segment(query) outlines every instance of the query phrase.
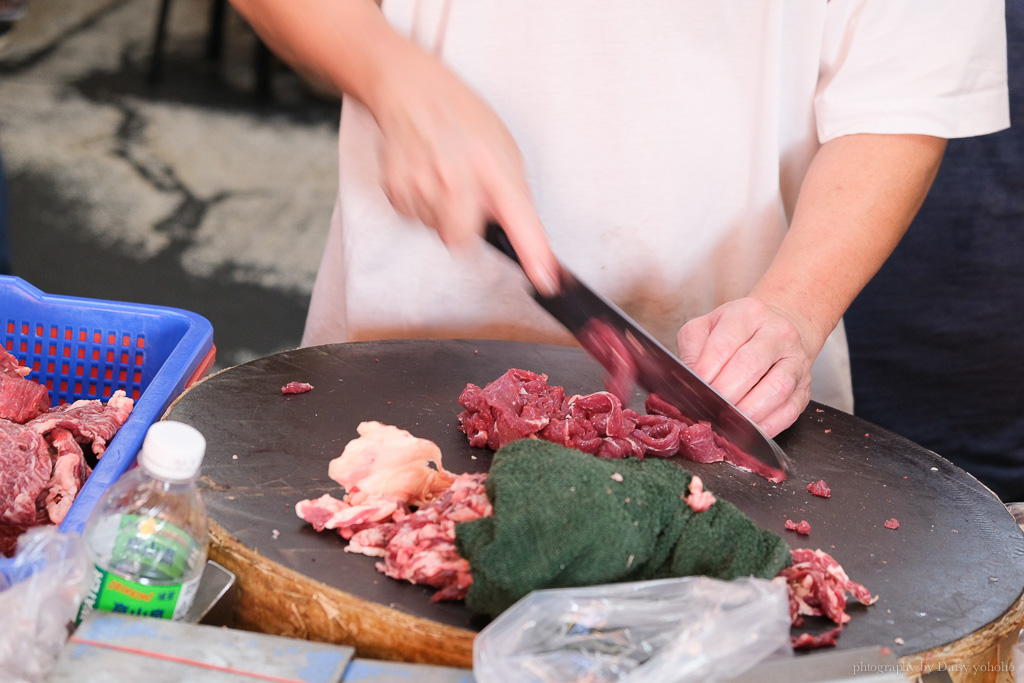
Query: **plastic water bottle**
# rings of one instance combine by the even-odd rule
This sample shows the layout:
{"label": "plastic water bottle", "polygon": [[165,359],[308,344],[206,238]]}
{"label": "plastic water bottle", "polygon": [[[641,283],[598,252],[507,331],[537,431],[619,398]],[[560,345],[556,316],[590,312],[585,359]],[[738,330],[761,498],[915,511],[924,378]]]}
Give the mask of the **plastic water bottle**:
{"label": "plastic water bottle", "polygon": [[195,482],[205,453],[205,439],[198,430],[181,422],[163,421],[150,426],[138,457],[138,466],[128,471],[109,488],[88,519],[83,534],[94,568],[91,585],[78,615],[79,622],[95,609],[125,614],[182,620],[193,602],[207,558],[208,529],[205,505]]}

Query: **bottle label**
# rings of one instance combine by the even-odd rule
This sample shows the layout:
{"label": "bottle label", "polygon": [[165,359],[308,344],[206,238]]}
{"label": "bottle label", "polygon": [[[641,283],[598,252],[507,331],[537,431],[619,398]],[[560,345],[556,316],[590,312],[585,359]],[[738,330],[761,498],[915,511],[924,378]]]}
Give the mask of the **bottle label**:
{"label": "bottle label", "polygon": [[78,623],[95,609],[117,613],[179,620],[183,619],[195,596],[201,577],[201,572],[185,582],[179,580],[188,573],[198,545],[187,533],[163,520],[135,515],[122,515],[110,556],[110,566],[116,568],[133,567],[131,571],[117,573],[94,564],[92,584],[79,612]]}
{"label": "bottle label", "polygon": [[80,614],[80,620],[93,610],[98,610],[131,615],[180,620],[184,617],[198,586],[200,575],[182,584],[160,585],[156,586],[140,583],[114,574],[98,566],[94,566],[93,585]]}

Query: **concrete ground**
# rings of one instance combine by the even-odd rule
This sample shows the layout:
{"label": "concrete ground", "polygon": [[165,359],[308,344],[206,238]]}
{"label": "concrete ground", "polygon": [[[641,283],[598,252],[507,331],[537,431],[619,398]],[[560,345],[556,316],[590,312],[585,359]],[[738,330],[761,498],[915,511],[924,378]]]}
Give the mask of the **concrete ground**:
{"label": "concrete ground", "polygon": [[8,174],[13,273],[46,292],[180,307],[206,316],[214,326],[220,368],[297,346],[335,195],[338,102],[318,95],[281,63],[274,63],[271,101],[261,101],[256,92],[255,37],[235,11],[228,9],[222,61],[213,64],[204,56],[211,3],[207,0],[175,0],[168,18],[161,80],[151,85],[148,78],[159,3],[155,0],[29,0],[27,15],[16,23],[0,53],[0,149]]}

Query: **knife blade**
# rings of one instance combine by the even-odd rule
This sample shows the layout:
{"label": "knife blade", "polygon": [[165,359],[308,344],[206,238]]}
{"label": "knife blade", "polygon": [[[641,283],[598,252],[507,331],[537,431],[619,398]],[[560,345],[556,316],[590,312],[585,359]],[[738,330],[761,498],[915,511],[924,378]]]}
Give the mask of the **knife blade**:
{"label": "knife blade", "polygon": [[[665,401],[690,420],[709,422],[716,433],[729,443],[721,444],[731,455],[730,462],[742,468],[751,470],[773,481],[783,481],[790,467],[788,458],[782,448],[753,422],[692,371],[678,358],[613,304],[589,288],[560,263],[560,291],[550,298],[534,291],[535,300],[574,335],[584,349],[604,366],[610,377],[610,384],[623,388],[622,383],[633,381],[641,388]],[[519,265],[519,259],[502,227],[490,221],[485,228],[485,240]]]}

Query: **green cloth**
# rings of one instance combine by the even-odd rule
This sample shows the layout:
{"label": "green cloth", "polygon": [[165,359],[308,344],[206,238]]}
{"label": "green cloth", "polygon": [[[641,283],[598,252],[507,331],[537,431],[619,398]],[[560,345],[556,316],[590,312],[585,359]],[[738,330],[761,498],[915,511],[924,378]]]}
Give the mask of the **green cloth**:
{"label": "green cloth", "polygon": [[486,483],[486,492],[494,508],[494,515],[456,525],[456,545],[461,555],[468,561],[474,578],[465,601],[474,612],[496,616],[533,590],[696,575],[728,580],[748,576],[772,578],[791,561],[788,547],[778,535],[761,529],[733,505],[720,499],[706,512],[695,513],[684,500],[692,475],[677,465],[661,460],[608,460],[542,440],[522,439],[502,447],[495,455]]}

